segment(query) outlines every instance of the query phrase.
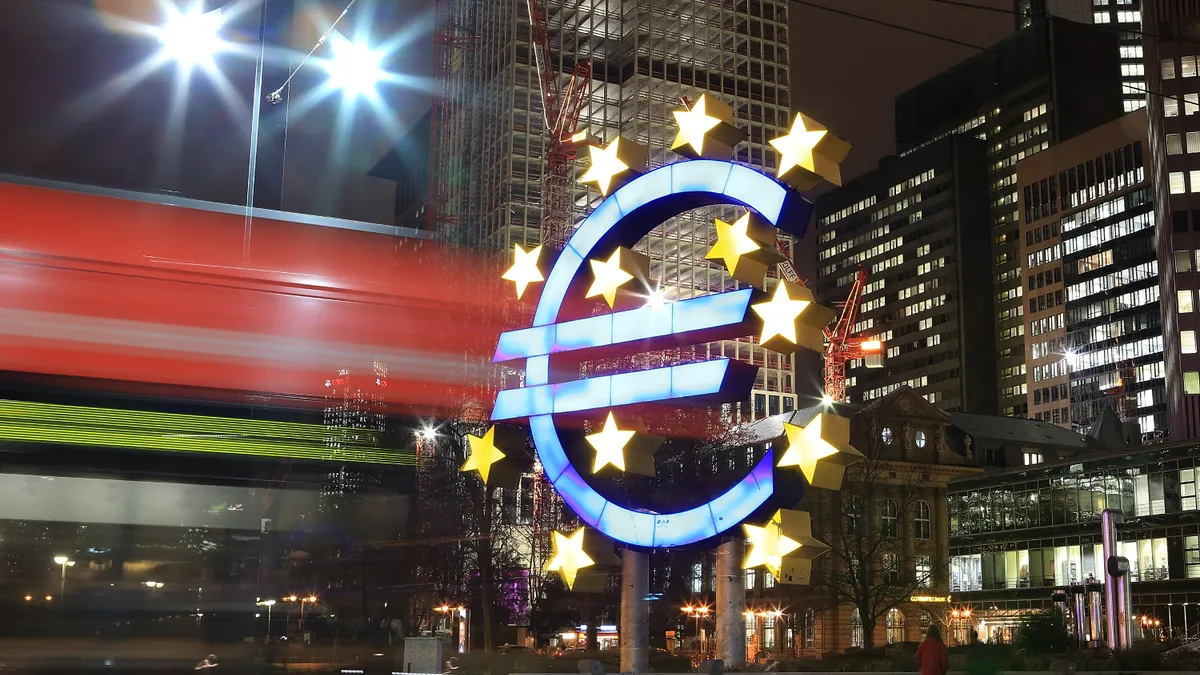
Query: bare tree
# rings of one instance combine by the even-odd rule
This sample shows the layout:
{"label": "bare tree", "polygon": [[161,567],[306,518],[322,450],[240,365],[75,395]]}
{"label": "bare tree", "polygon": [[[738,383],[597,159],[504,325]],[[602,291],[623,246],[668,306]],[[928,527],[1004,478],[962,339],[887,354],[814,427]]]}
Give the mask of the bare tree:
{"label": "bare tree", "polygon": [[920,566],[913,545],[914,514],[919,500],[928,499],[930,485],[917,465],[892,460],[889,447],[877,443],[877,447],[859,448],[866,456],[865,460],[848,468],[841,491],[817,490],[807,501],[815,503],[822,517],[815,520],[823,538],[831,547],[830,553],[817,560],[813,583],[834,606],[850,605],[857,609],[861,623],[864,649],[872,649],[875,628],[891,609],[907,602],[915,592],[932,584],[931,565]]}

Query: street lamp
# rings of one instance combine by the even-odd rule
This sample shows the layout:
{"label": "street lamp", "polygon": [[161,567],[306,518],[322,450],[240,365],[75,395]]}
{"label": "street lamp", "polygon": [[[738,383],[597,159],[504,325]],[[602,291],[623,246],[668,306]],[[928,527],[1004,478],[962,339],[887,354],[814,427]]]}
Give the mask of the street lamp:
{"label": "street lamp", "polygon": [[60,590],[60,597],[65,595],[65,572],[67,567],[75,565],[75,561],[69,559],[67,556],[60,555],[54,557],[53,561],[61,567]]}
{"label": "street lamp", "polygon": [[272,607],[276,604],[276,600],[272,599],[268,599],[255,603],[260,606],[266,606],[268,610],[268,617],[266,635],[267,639],[270,639]]}
{"label": "street lamp", "polygon": [[[283,102],[282,93],[300,68],[332,34],[331,58],[326,61],[325,68],[330,78],[329,85],[343,90],[347,97],[356,97],[360,94],[374,95],[376,84],[389,74],[381,68],[383,60],[389,50],[369,48],[366,44],[349,40],[333,29],[349,10],[348,6],[282,85],[264,98],[272,104]],[[191,8],[182,12],[176,9],[156,31],[162,47],[162,57],[173,61],[189,73],[192,66],[201,64],[215,72],[214,57],[229,46],[220,34],[225,20],[221,9],[203,13],[201,0],[196,0]],[[267,52],[267,0],[260,0],[259,10],[260,32],[254,82],[250,139],[246,209],[253,209],[262,110],[264,69]]]}
{"label": "street lamp", "polygon": [[317,598],[314,594],[305,598],[301,598],[300,603],[300,613],[298,627],[299,632],[303,633],[303,626],[304,606],[306,602],[315,604],[317,602]]}
{"label": "street lamp", "polygon": [[701,623],[702,619],[706,619],[710,611],[709,607],[705,605],[687,605],[681,609],[688,617],[696,619],[696,628],[697,646],[701,654],[707,654],[706,641],[701,632]]}
{"label": "street lamp", "polygon": [[168,4],[167,9],[170,15],[158,31],[158,38],[165,56],[187,69],[199,64],[212,65],[212,60],[215,55],[224,49],[226,44],[219,34],[225,19],[221,8],[204,13],[201,3],[195,3],[191,8],[181,11]]}

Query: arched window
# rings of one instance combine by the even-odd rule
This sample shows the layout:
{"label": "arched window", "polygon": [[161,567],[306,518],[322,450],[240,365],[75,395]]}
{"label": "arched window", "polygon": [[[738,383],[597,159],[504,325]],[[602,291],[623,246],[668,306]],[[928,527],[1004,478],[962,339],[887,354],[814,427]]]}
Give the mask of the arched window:
{"label": "arched window", "polygon": [[883,499],[881,507],[881,533],[884,538],[898,538],[898,509],[896,503],[890,499]]}
{"label": "arched window", "polygon": [[922,449],[926,447],[927,439],[926,434],[924,430],[917,430],[914,436],[914,440],[915,444],[918,449]]}
{"label": "arched window", "polygon": [[803,630],[803,644],[805,649],[816,649],[816,615],[814,610],[810,608],[805,612]]}
{"label": "arched window", "polygon": [[889,445],[892,443],[893,435],[893,431],[890,427],[884,426],[881,432],[881,438],[885,445]]}
{"label": "arched window", "polygon": [[921,611],[920,622],[921,633],[920,638],[924,638],[924,637],[932,624],[932,617],[927,611]]}
{"label": "arched window", "polygon": [[905,641],[905,619],[903,613],[895,608],[891,608],[886,615],[886,638],[888,644],[893,644]]}
{"label": "arched window", "polygon": [[864,643],[863,625],[858,608],[855,608],[852,613],[850,621],[851,636],[851,647],[863,648]]}
{"label": "arched window", "polygon": [[928,540],[932,538],[932,520],[931,509],[928,503],[924,501],[919,501],[916,503],[914,523],[914,538],[922,540]]}

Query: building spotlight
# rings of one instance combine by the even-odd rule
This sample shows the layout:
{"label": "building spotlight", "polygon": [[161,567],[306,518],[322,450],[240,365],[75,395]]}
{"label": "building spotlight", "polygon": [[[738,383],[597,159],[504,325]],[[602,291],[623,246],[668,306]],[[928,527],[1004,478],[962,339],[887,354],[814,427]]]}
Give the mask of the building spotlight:
{"label": "building spotlight", "polygon": [[172,14],[159,30],[158,35],[164,54],[182,65],[189,67],[208,62],[224,48],[225,44],[219,34],[223,23],[223,14],[220,8],[205,13],[198,2],[191,7],[183,11],[171,9]]}
{"label": "building spotlight", "polygon": [[432,441],[436,439],[437,435],[436,429],[432,426],[426,425],[419,431],[419,436],[426,441]]}
{"label": "building spotlight", "polygon": [[353,96],[374,93],[376,84],[386,76],[381,66],[385,53],[381,50],[373,50],[367,44],[352,42],[336,32],[332,37],[332,56],[325,64],[326,71],[330,77],[330,83],[347,94]]}
{"label": "building spotlight", "polygon": [[829,406],[834,403],[834,399],[827,394],[823,394],[821,402],[823,406]]}

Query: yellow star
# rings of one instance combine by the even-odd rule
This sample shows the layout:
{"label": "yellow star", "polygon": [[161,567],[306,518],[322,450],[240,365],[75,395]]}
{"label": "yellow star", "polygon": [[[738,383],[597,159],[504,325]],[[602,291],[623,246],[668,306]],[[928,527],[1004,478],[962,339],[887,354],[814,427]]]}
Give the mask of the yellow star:
{"label": "yellow star", "polygon": [[621,138],[617,136],[607,147],[602,149],[595,146],[589,146],[591,163],[584,175],[580,178],[580,182],[595,182],[602,195],[607,195],[613,177],[629,169],[629,165],[622,161],[618,155]]}
{"label": "yellow star", "polygon": [[593,473],[598,473],[601,469],[609,464],[622,471],[626,470],[624,453],[625,447],[636,433],[630,430],[621,430],[616,423],[613,413],[609,412],[603,428],[600,432],[586,436],[586,440],[596,451]]}
{"label": "yellow star", "polygon": [[602,294],[611,309],[615,304],[617,289],[635,277],[621,268],[621,249],[617,249],[607,261],[601,262],[594,260],[589,261],[593,272],[594,280],[585,297],[589,298]]}
{"label": "yellow star", "polygon": [[759,344],[767,343],[772,337],[778,335],[794,345],[798,341],[796,325],[796,320],[811,303],[806,300],[793,300],[788,293],[787,285],[781,281],[777,286],[771,300],[767,302],[752,305],[752,309],[763,319],[764,325]]}
{"label": "yellow star", "polygon": [[553,543],[554,555],[546,566],[544,571],[560,571],[569,589],[573,587],[579,570],[594,565],[594,561],[583,549],[585,532],[585,528],[581,527],[569,537],[557,531],[553,532]]}
{"label": "yellow star", "polygon": [[849,419],[826,413],[819,413],[805,428],[785,422],[785,431],[788,441],[788,447],[778,463],[779,467],[798,466],[808,483],[814,487],[836,490],[840,489],[846,466],[862,460],[864,456],[849,444]]}
{"label": "yellow star", "polygon": [[701,95],[689,111],[673,111],[679,130],[671,148],[673,150],[689,144],[697,154],[703,154],[703,147],[706,134],[720,123],[721,119],[707,115],[706,110],[706,95]]}
{"label": "yellow star", "polygon": [[715,223],[717,234],[717,241],[705,256],[705,260],[722,260],[731,274],[735,273],[739,262],[744,255],[757,251],[761,248],[747,233],[750,222],[750,213],[748,212],[732,224],[716,219]]}
{"label": "yellow star", "polygon": [[491,426],[482,438],[468,434],[468,439],[470,450],[470,455],[460,470],[466,472],[474,470],[478,471],[484,483],[487,484],[492,465],[505,458],[505,454],[494,444],[495,426]]}
{"label": "yellow star", "polygon": [[751,548],[742,568],[749,569],[760,566],[764,566],[775,576],[779,578],[783,557],[802,547],[800,543],[783,534],[781,525],[773,519],[764,528],[748,524],[743,525],[744,530],[751,543]]}
{"label": "yellow star", "polygon": [[514,264],[502,275],[503,279],[515,282],[518,300],[519,300],[530,283],[544,281],[544,277],[537,265],[542,247],[536,247],[527,253],[520,244],[514,244]]}
{"label": "yellow star", "polygon": [[828,132],[824,129],[807,130],[804,115],[797,115],[789,134],[769,141],[781,155],[776,175],[781,176],[792,168],[797,166],[815,173],[817,170],[814,159],[814,148],[825,136]]}

